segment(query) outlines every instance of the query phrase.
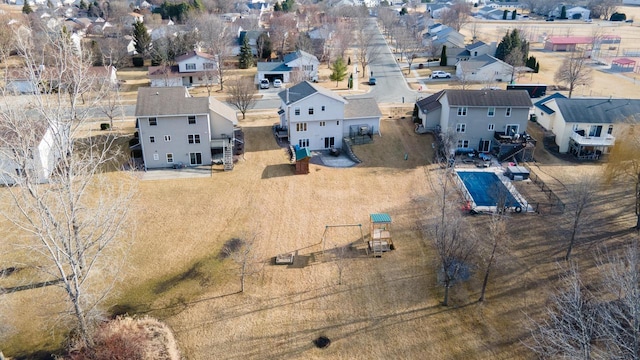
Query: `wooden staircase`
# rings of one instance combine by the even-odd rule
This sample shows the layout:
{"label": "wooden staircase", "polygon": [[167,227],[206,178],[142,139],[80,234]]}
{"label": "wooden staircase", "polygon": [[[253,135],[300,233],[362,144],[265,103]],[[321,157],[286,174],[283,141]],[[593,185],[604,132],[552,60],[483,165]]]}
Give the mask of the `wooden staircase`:
{"label": "wooden staircase", "polygon": [[228,171],[233,170],[234,166],[233,161],[233,145],[232,141],[228,141],[223,149],[223,159],[224,171]]}

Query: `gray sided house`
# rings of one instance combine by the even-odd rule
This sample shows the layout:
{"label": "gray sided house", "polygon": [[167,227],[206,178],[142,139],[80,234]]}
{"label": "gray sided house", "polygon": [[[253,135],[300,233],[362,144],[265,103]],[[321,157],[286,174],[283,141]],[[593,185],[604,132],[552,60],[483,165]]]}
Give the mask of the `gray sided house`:
{"label": "gray sided house", "polygon": [[233,151],[237,121],[236,111],[212,97],[191,97],[185,87],[164,87],[162,88],[139,88],[136,109],[137,125],[145,169],[162,168],[185,166],[210,165],[215,156],[221,154],[226,169],[231,169],[233,165]]}
{"label": "gray sided house", "polygon": [[486,153],[493,153],[503,160],[523,151],[528,145],[530,138],[525,132],[532,104],[527,92],[523,90],[444,90],[416,102],[416,115],[422,129],[436,133],[448,133],[455,137],[454,149],[458,151],[476,151]]}

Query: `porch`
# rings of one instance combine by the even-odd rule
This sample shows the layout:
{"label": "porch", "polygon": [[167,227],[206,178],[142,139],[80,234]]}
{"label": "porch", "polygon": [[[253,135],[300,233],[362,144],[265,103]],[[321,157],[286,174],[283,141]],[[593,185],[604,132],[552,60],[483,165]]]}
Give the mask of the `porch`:
{"label": "porch", "polygon": [[610,148],[615,144],[615,137],[609,134],[602,136],[587,136],[583,130],[579,130],[572,133],[569,142],[569,152],[579,160],[599,160],[603,155],[608,153]]}

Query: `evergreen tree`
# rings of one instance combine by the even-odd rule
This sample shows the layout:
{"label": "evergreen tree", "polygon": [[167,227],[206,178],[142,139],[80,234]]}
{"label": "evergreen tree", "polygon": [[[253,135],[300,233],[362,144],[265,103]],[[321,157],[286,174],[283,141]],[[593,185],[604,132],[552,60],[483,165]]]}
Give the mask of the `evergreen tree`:
{"label": "evergreen tree", "polygon": [[561,9],[560,19],[567,19],[566,12],[566,6],[563,5]]}
{"label": "evergreen tree", "polygon": [[517,11],[515,10],[513,10],[511,19],[514,20],[516,20],[517,16]]}
{"label": "evergreen tree", "polygon": [[275,12],[279,12],[282,11],[282,7],[279,2],[276,2],[274,6],[274,10]]}
{"label": "evergreen tree", "polygon": [[198,12],[202,12],[205,10],[205,6],[203,5],[202,0],[193,0],[193,9],[194,9]]}
{"label": "evergreen tree", "polygon": [[521,39],[519,31],[515,29],[511,32],[508,31],[501,41],[498,45],[496,50],[495,57],[503,61],[505,60],[508,54],[512,52],[513,49],[520,48],[523,55],[522,61],[526,63],[528,57],[529,47],[528,41]]}
{"label": "evergreen tree", "polygon": [[399,14],[401,16],[408,14],[408,11],[406,7],[402,7],[402,8]]}
{"label": "evergreen tree", "polygon": [[440,60],[440,66],[447,66],[447,60],[446,49],[446,45],[443,45],[442,48]]}
{"label": "evergreen tree", "polygon": [[22,13],[27,15],[33,13],[33,10],[29,4],[30,3],[26,0],[25,0],[24,4],[22,8]]}
{"label": "evergreen tree", "polygon": [[259,47],[258,51],[261,59],[269,59],[271,56],[273,50],[272,49],[272,44],[270,38],[267,34],[266,32],[261,34],[258,38],[257,43]]}
{"label": "evergreen tree", "polygon": [[332,72],[329,77],[331,81],[336,81],[336,87],[338,86],[338,82],[344,80],[346,76],[347,72],[347,64],[346,66],[343,59],[339,57],[334,62],[331,68]]}
{"label": "evergreen tree", "polygon": [[508,10],[505,9],[503,12],[503,14],[502,19],[505,20],[507,19],[508,14]]}
{"label": "evergreen tree", "polygon": [[134,26],[133,33],[133,37],[135,49],[138,54],[144,57],[148,54],[152,40],[150,36],[144,23],[140,22],[136,22],[132,25]]}
{"label": "evergreen tree", "polygon": [[88,7],[87,3],[83,0],[81,0],[79,4],[79,8],[83,10],[86,10]]}
{"label": "evergreen tree", "polygon": [[239,67],[241,69],[247,69],[253,66],[254,61],[253,56],[250,45],[249,46],[248,38],[245,36],[243,40],[243,43],[240,50]]}

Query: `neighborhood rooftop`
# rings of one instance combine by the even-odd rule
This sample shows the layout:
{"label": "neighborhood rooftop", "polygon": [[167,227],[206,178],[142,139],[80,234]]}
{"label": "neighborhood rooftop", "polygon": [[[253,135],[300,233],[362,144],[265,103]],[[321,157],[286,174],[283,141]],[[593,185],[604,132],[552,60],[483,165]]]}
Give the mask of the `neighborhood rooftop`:
{"label": "neighborhood rooftop", "polygon": [[344,119],[351,119],[363,117],[381,117],[382,114],[374,98],[348,98],[345,100],[349,101],[345,105]]}
{"label": "neighborhood rooftop", "polygon": [[316,86],[309,82],[305,81],[285,90],[278,93],[279,97],[288,105],[299,101],[315,93],[321,93],[325,95],[340,101],[347,102],[342,97],[329,90],[322,87]]}
{"label": "neighborhood rooftop", "polygon": [[477,106],[481,107],[488,106],[519,107],[531,107],[532,105],[528,92],[525,90],[510,90],[506,91],[496,90],[447,90],[446,92],[449,104],[457,106],[465,106],[472,107]]}
{"label": "neighborhood rooftop", "polygon": [[185,87],[166,87],[160,88],[140,87],[138,93],[136,111],[136,116],[164,116],[175,115],[198,114],[208,113],[209,105],[209,99],[205,97],[190,97]]}
{"label": "neighborhood rooftop", "polygon": [[599,99],[587,98],[582,99],[570,98],[557,98],[555,101],[566,122],[589,123],[618,123],[628,121],[637,122],[640,112],[640,100],[634,99],[619,99],[603,98]]}

